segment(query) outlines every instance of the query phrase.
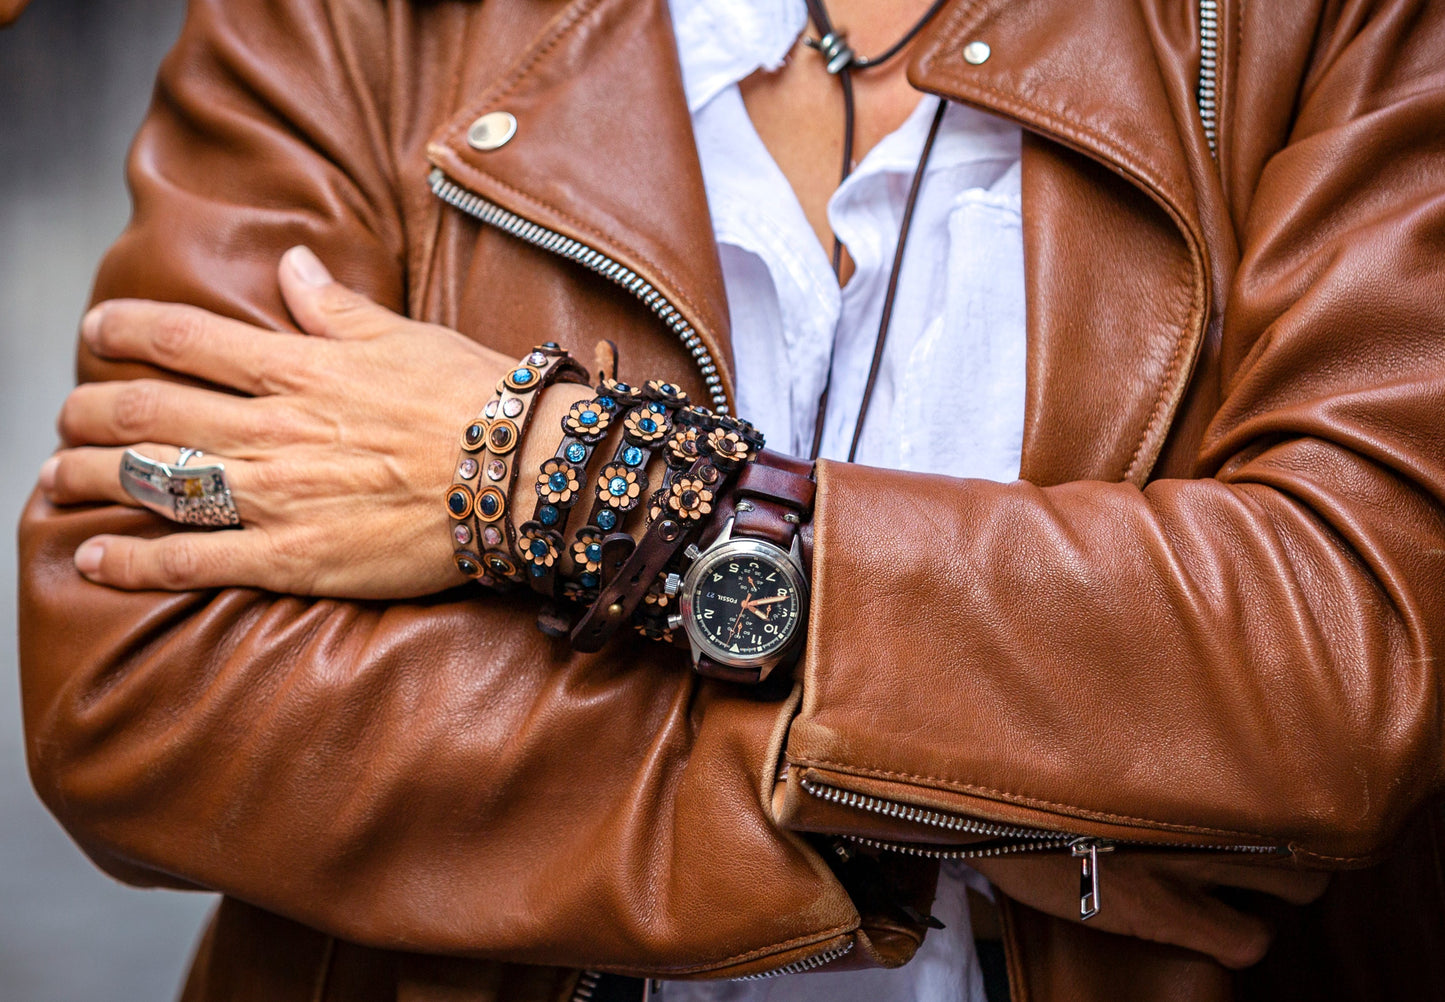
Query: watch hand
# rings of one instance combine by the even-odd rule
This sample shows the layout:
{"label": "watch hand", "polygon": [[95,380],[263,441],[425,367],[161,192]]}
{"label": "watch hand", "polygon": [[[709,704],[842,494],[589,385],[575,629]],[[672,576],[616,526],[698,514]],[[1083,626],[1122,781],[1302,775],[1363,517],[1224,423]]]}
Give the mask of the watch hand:
{"label": "watch hand", "polygon": [[769,617],[768,611],[759,610],[755,605],[747,607],[747,610],[765,621],[768,621]]}
{"label": "watch hand", "polygon": [[744,602],[730,631],[730,638],[735,640],[740,631],[744,613],[747,608],[746,603]]}
{"label": "watch hand", "polygon": [[771,598],[752,600],[746,600],[744,604],[748,605],[751,608],[778,602],[786,600],[789,596],[781,595],[770,597]]}

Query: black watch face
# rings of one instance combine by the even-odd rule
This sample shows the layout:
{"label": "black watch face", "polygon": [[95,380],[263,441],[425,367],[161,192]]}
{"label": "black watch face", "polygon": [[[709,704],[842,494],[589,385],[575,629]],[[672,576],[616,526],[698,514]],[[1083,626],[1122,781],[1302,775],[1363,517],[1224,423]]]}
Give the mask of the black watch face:
{"label": "black watch face", "polygon": [[725,551],[705,558],[689,595],[689,608],[684,610],[690,635],[715,659],[727,663],[762,661],[781,652],[799,629],[805,615],[806,595],[801,593],[799,576],[785,556],[769,554],[766,547],[754,542],[732,552]]}

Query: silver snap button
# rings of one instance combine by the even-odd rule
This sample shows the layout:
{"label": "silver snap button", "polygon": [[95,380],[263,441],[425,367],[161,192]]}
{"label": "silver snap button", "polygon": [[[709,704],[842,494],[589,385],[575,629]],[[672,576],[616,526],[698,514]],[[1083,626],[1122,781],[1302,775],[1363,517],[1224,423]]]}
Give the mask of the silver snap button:
{"label": "silver snap button", "polygon": [[493,111],[482,116],[472,123],[467,132],[467,140],[470,146],[480,151],[494,151],[505,144],[515,135],[518,123],[512,114],[502,111]]}
{"label": "silver snap button", "polygon": [[980,41],[974,41],[967,44],[963,51],[963,56],[968,63],[975,65],[981,64],[988,60],[991,54],[990,46],[986,42]]}

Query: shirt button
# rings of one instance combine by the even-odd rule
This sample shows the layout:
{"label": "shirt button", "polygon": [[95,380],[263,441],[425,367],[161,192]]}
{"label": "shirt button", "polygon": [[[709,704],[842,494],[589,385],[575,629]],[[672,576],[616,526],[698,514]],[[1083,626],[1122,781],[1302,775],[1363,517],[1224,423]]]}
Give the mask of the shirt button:
{"label": "shirt button", "polygon": [[502,147],[515,135],[518,123],[512,114],[502,111],[494,111],[480,117],[472,123],[467,132],[467,140],[470,146],[479,151],[491,151]]}

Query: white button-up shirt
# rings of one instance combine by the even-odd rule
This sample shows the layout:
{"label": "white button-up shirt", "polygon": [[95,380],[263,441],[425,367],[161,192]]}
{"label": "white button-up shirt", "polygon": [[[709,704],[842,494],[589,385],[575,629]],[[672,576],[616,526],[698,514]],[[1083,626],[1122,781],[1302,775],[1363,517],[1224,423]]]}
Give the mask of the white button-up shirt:
{"label": "white button-up shirt", "polygon": [[[938,99],[925,97],[903,125],[873,148],[828,201],[829,224],[848,249],[856,270],[842,290],[793,190],[751,124],[737,84],[756,70],[779,68],[808,24],[804,0],[670,0],[684,80],[727,291],[738,386],[737,412],[762,429],[771,448],[805,457],[812,446],[818,399],[833,369],[821,455],[846,459],[869,370],[906,196]],[[1025,397],[1025,328],[1019,170],[1020,129],[1014,124],[961,105],[949,106],[937,137],[915,213],[888,338],[856,460],[877,466],[1009,482],[1018,476]],[[819,972],[754,982],[668,982],[662,990],[664,1002],[984,1002],[982,983],[972,939],[965,886],[988,887],[976,873],[960,865],[944,867],[933,912],[947,927],[930,933],[915,959],[899,971]]]}

